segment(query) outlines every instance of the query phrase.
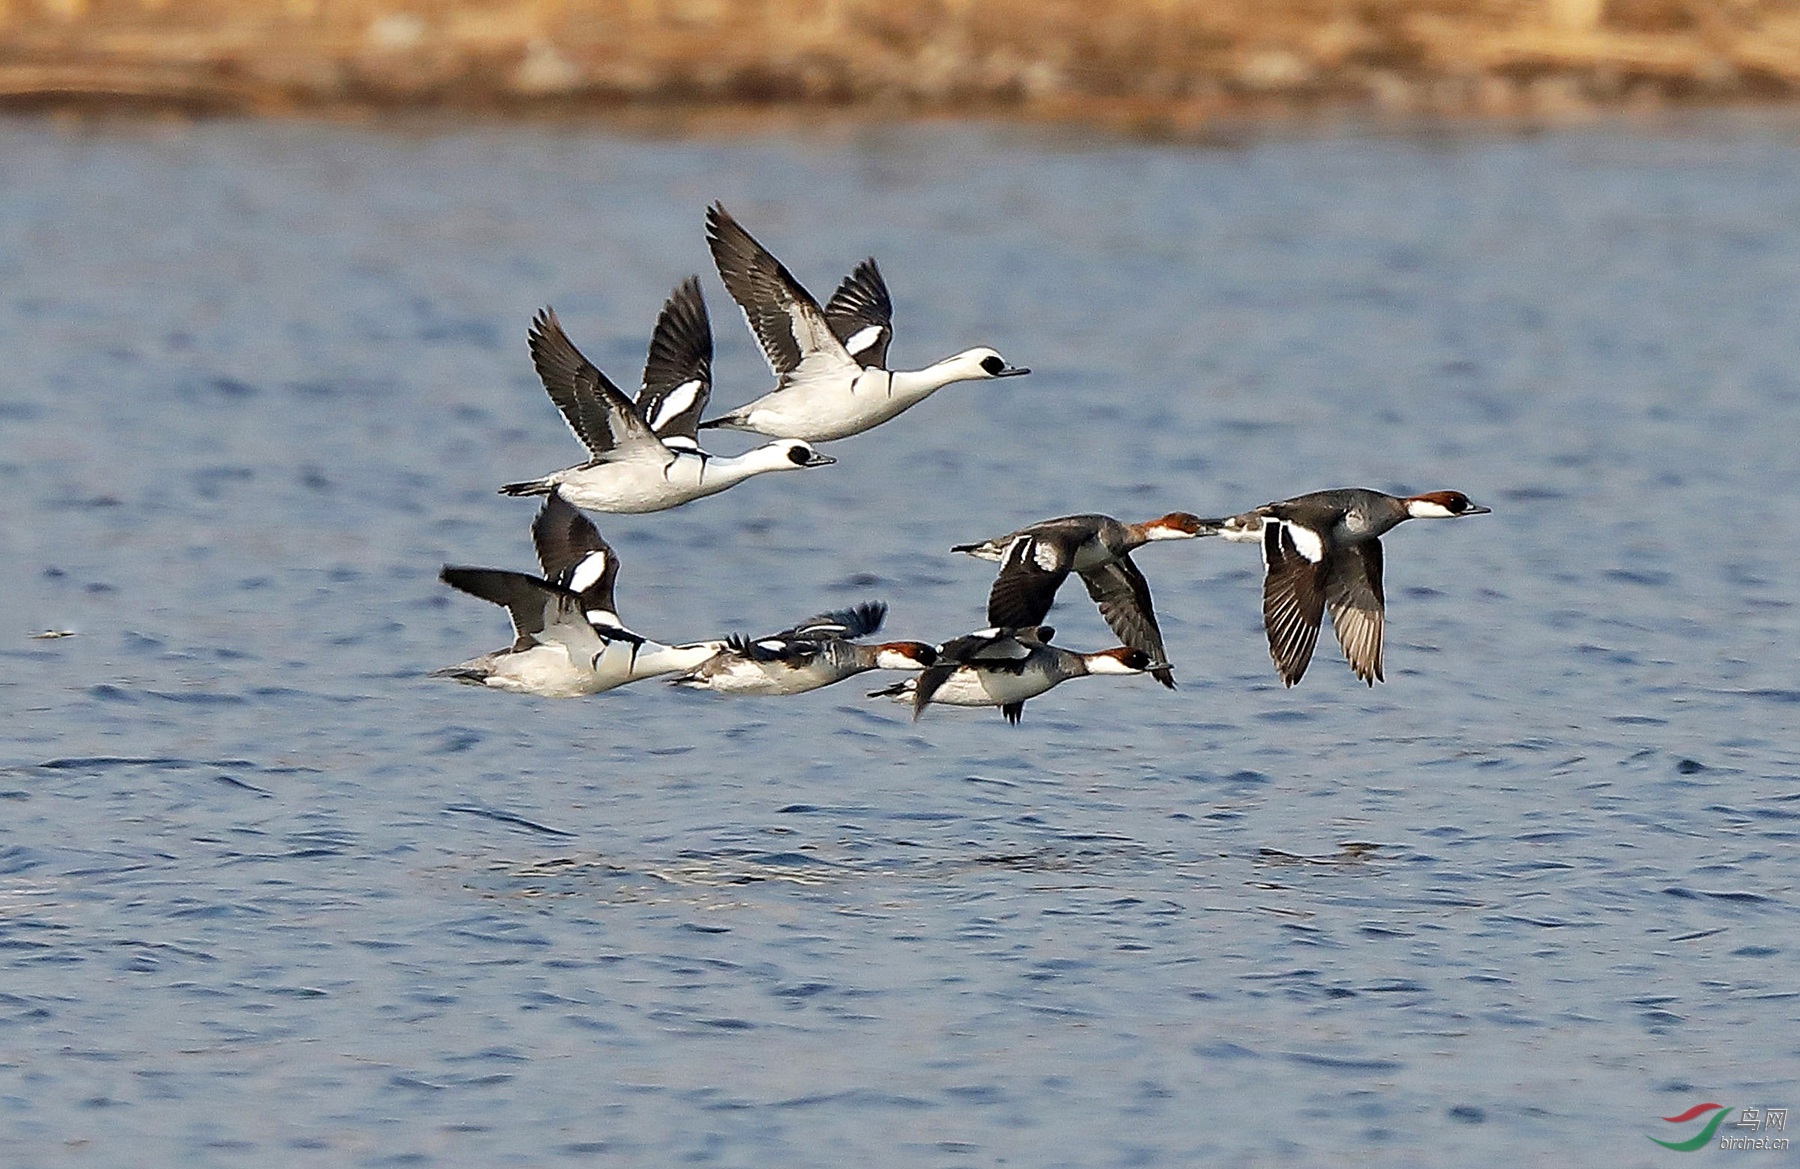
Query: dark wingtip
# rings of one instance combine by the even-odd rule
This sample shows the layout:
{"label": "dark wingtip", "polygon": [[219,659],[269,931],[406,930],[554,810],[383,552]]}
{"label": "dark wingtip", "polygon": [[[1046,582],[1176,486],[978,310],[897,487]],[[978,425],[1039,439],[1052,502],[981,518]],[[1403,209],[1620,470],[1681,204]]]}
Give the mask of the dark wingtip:
{"label": "dark wingtip", "polygon": [[439,580],[448,586],[485,600],[491,600],[480,588],[480,580],[491,570],[465,565],[452,565],[446,564],[440,569]]}
{"label": "dark wingtip", "polygon": [[705,223],[709,244],[716,245],[723,242],[723,236],[729,232],[748,237],[748,233],[725,208],[721,201],[716,200],[708,206],[705,215]]}
{"label": "dark wingtip", "polygon": [[852,607],[852,616],[849,624],[851,637],[863,637],[872,635],[879,630],[884,623],[889,608],[885,601],[875,600],[862,602]]}

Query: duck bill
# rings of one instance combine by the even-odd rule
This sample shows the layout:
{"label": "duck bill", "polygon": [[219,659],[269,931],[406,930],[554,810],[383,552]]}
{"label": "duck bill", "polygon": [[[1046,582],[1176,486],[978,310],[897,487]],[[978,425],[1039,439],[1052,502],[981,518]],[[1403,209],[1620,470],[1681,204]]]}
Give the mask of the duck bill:
{"label": "duck bill", "polygon": [[1026,367],[1014,367],[1008,366],[992,376],[996,378],[1004,378],[1028,375],[1032,371]]}

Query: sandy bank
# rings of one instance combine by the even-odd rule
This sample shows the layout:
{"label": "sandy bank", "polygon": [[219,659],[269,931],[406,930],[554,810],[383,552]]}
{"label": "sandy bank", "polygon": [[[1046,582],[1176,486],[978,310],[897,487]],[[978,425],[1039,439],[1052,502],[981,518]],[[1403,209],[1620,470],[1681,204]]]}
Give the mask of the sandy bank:
{"label": "sandy bank", "polygon": [[1516,115],[1681,101],[1792,97],[1800,90],[1800,0],[1721,2],[1705,0],[1269,0],[1098,0],[414,0],[0,0],[0,103],[11,105],[169,106],[220,111],[405,106],[503,109],[812,104],[919,112],[1013,111],[1030,117],[1190,126],[1245,108],[1349,103],[1393,112]]}

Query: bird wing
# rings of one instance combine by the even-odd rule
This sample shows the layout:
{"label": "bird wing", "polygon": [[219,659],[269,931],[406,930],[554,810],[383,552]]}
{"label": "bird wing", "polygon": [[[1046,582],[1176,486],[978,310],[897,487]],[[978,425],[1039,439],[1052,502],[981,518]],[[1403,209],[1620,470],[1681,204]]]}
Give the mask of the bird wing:
{"label": "bird wing", "polygon": [[939,664],[948,663],[955,665],[978,663],[984,667],[1011,673],[1023,672],[1032,654],[1042,648],[1054,632],[1047,627],[1032,629],[993,629],[959,637],[937,647]]}
{"label": "bird wing", "polygon": [[701,415],[709,402],[712,386],[713,341],[709,318],[697,277],[690,277],[677,286],[660,313],[649,346],[640,393],[636,401],[636,410],[652,431],[668,445],[698,450],[697,430]]}
{"label": "bird wing", "polygon": [[1040,623],[1049,612],[1057,592],[1073,566],[1073,550],[1054,534],[1028,530],[1015,537],[1005,552],[988,600],[987,618],[991,625],[1001,629],[1034,626]]}
{"label": "bird wing", "polygon": [[914,691],[913,716],[915,720],[919,718],[937,690],[953,675],[958,666],[956,663],[941,663],[923,669],[918,677]]}
{"label": "bird wing", "polygon": [[822,651],[818,641],[792,638],[784,634],[778,634],[754,640],[735,634],[727,638],[727,649],[747,660],[760,663],[783,662],[798,666],[810,662]]}
{"label": "bird wing", "polygon": [[824,314],[833,332],[851,356],[864,368],[886,368],[887,351],[892,337],[892,300],[875,260],[871,257],[866,259],[840,284],[826,304]]}
{"label": "bird wing", "polygon": [[647,453],[652,445],[660,451],[662,444],[644,422],[631,401],[571,343],[552,309],[545,308],[534,318],[528,339],[533,362],[549,396],[560,410],[571,429],[596,461]]}
{"label": "bird wing", "polygon": [[608,623],[617,623],[614,592],[620,565],[617,555],[602,537],[592,522],[553,488],[532,524],[534,546],[545,577],[560,587],[579,595],[585,612],[598,615]]}
{"label": "bird wing", "polygon": [[815,299],[772,254],[761,245],[716,202],[706,214],[708,242],[723,283],[743,312],[782,388],[841,375],[854,376],[861,368],[839,340]]}
{"label": "bird wing", "polygon": [[1325,584],[1325,597],[1337,638],[1354,673],[1368,684],[1382,679],[1382,652],[1384,635],[1383,554],[1378,540],[1368,540],[1342,548],[1330,559]]}
{"label": "bird wing", "polygon": [[1292,686],[1302,678],[1314,649],[1323,613],[1326,565],[1301,556],[1286,522],[1270,519],[1263,524],[1263,543],[1266,572],[1263,595],[1263,614],[1271,657],[1285,685]]}
{"label": "bird wing", "polygon": [[837,638],[852,640],[874,633],[883,623],[888,608],[884,602],[863,602],[851,608],[818,614],[772,636],[779,639]]}
{"label": "bird wing", "polygon": [[521,651],[533,644],[555,644],[566,648],[575,661],[587,661],[605,648],[605,643],[585,618],[581,598],[573,592],[527,574],[504,570],[446,565],[439,578],[448,585],[508,609],[517,640],[514,648]]}
{"label": "bird wing", "polygon": [[[1124,645],[1147,652],[1155,663],[1167,662],[1166,654],[1155,616],[1147,580],[1127,554],[1103,565],[1080,574],[1089,596],[1096,604],[1103,618]],[[1166,687],[1174,689],[1172,670],[1165,666],[1152,671],[1154,677]]]}

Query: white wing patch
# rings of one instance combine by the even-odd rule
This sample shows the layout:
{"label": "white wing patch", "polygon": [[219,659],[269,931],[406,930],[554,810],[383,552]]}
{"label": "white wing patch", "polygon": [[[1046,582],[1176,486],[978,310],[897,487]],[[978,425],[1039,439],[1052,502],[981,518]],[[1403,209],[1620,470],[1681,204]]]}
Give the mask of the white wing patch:
{"label": "white wing patch", "polygon": [[571,574],[569,585],[570,591],[577,593],[583,592],[600,580],[606,570],[608,559],[605,552],[597,550],[588,554],[576,567]]}
{"label": "white wing patch", "polygon": [[610,611],[595,609],[586,611],[584,615],[591,625],[607,626],[615,630],[622,630],[623,626],[616,614]]}
{"label": "white wing patch", "polygon": [[1324,558],[1324,541],[1318,533],[1306,527],[1289,522],[1284,522],[1284,526],[1297,552],[1310,563],[1318,564]]}
{"label": "white wing patch", "polygon": [[859,330],[844,342],[845,350],[853,356],[858,355],[876,343],[881,337],[884,331],[883,327],[879,325],[869,325]]}
{"label": "white wing patch", "polygon": [[696,454],[700,452],[700,447],[696,441],[686,436],[668,436],[662,440],[665,447],[678,454],[685,453]]}
{"label": "white wing patch", "polygon": [[1054,572],[1060,567],[1061,557],[1057,548],[1050,544],[1043,541],[1035,541],[1031,554],[1034,562],[1042,572]]}
{"label": "white wing patch", "polygon": [[692,406],[702,385],[699,379],[690,379],[670,391],[658,408],[656,415],[650,422],[651,428],[658,431],[668,422]]}

